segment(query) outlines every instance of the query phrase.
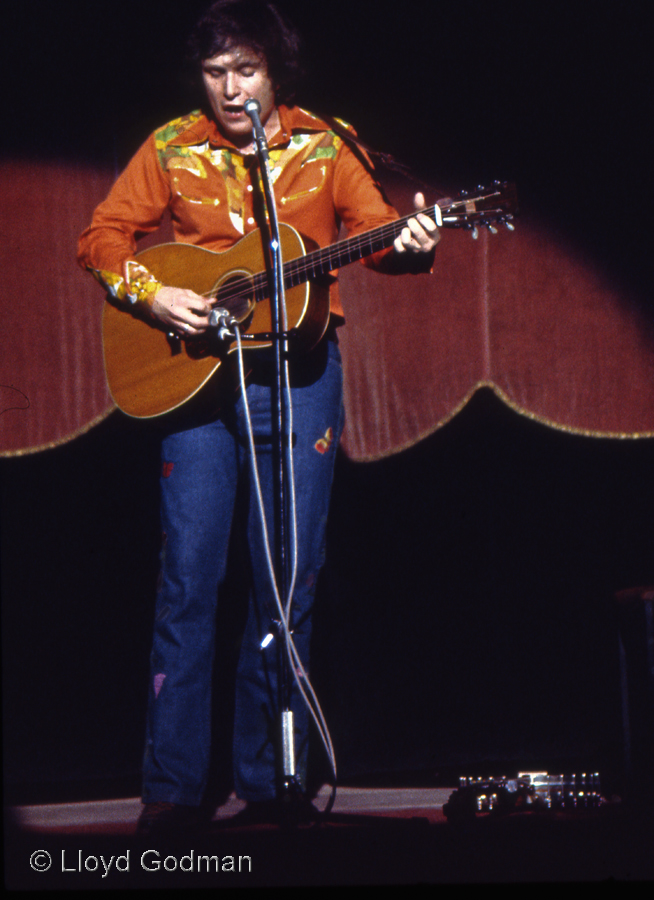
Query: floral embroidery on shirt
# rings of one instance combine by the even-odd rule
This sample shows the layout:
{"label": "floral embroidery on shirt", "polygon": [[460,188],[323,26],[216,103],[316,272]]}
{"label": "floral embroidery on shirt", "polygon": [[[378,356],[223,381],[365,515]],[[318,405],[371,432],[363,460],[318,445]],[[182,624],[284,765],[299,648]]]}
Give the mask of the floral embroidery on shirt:
{"label": "floral embroidery on shirt", "polygon": [[[176,169],[198,177],[203,182],[208,178],[206,165],[212,165],[221,175],[226,189],[228,213],[232,225],[238,233],[245,234],[245,193],[248,182],[248,170],[241,154],[228,148],[212,149],[208,141],[195,144],[171,144],[179,135],[188,130],[201,118],[201,114],[197,111],[186,116],[173,120],[155,133],[155,145],[160,165],[166,171],[170,172],[173,191],[186,202],[204,206],[219,206],[221,201],[217,197],[206,194],[206,186],[201,187],[196,194],[181,190],[182,179],[174,173]],[[299,133],[291,136],[288,146],[271,149],[269,154],[271,181],[275,185],[290,160],[301,155],[300,170],[312,163],[319,163],[316,182],[295,193],[279,197],[279,203],[283,205],[316,192],[325,184],[327,173],[327,162],[335,159],[343,142],[341,138],[332,131],[315,133]],[[260,191],[262,186],[258,175]]]}
{"label": "floral embroidery on shirt", "polygon": [[107,292],[116,299],[125,300],[127,295],[124,280],[121,276],[109,271],[88,267],[91,273]]}
{"label": "floral embroidery on shirt", "polygon": [[155,132],[154,137],[157,154],[161,168],[166,171],[168,160],[172,157],[184,157],[197,152],[197,146],[190,147],[184,146],[170,145],[171,141],[189,129],[201,118],[201,114],[198,110],[185,116],[173,120]]}
{"label": "floral embroidery on shirt", "polygon": [[248,169],[244,166],[242,156],[227,149],[220,149],[211,152],[211,161],[223,177],[227,192],[229,215],[234,228],[240,233],[244,234],[244,221],[245,187],[248,180]]}
{"label": "floral embroidery on shirt", "polygon": [[[185,153],[178,156],[170,157],[167,162],[167,167],[169,170],[174,169],[182,169],[204,180],[208,178],[206,169],[200,154],[205,153],[208,148],[205,144],[205,148],[193,148],[193,154]],[[187,150],[192,148],[181,148],[180,149]]]}
{"label": "floral embroidery on shirt", "polygon": [[334,132],[325,132],[327,133],[294,135],[291,139],[288,147],[279,149],[271,149],[270,158],[275,170],[282,170],[292,158],[302,151],[306,153],[305,157],[301,162],[301,169],[312,162],[324,159],[335,159],[343,142]]}
{"label": "floral embroidery on shirt", "polygon": [[141,302],[151,306],[157,293],[161,289],[162,285],[146,267],[133,260],[129,260],[125,262],[125,280],[127,287],[127,297],[132,303]]}
{"label": "floral embroidery on shirt", "polygon": [[150,308],[157,293],[162,286],[147,268],[133,260],[125,262],[125,278],[110,271],[95,269],[90,269],[93,275],[111,295],[116,299],[133,303],[141,302]]}

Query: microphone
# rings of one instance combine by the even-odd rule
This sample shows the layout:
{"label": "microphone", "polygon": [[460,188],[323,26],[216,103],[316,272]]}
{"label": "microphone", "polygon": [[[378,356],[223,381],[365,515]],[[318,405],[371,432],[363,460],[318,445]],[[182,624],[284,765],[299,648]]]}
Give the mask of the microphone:
{"label": "microphone", "polygon": [[258,100],[249,97],[244,104],[244,110],[252,122],[253,128],[254,139],[259,151],[267,161],[268,153],[267,141],[264,129],[260,119],[261,106]]}
{"label": "microphone", "polygon": [[259,101],[253,98],[248,98],[244,104],[244,108],[246,113],[250,118],[254,120],[254,117],[258,117],[261,111],[261,107]]}

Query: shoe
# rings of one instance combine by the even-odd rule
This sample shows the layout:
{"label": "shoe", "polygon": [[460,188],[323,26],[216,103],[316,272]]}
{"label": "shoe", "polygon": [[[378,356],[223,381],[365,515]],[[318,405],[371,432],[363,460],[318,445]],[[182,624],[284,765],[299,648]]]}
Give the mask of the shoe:
{"label": "shoe", "polygon": [[137,823],[136,835],[144,837],[170,835],[197,830],[203,822],[199,807],[188,806],[165,801],[145,803]]}

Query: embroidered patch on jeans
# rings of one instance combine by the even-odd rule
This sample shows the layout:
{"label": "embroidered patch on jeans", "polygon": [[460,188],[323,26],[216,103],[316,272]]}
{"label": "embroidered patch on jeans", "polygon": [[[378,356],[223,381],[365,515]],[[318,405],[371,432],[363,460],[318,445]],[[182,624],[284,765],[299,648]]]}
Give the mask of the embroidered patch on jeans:
{"label": "embroidered patch on jeans", "polygon": [[154,690],[155,698],[159,697],[158,696],[166,676],[164,673],[160,673],[154,676]]}
{"label": "embroidered patch on jeans", "polygon": [[162,476],[167,479],[173,471],[174,463],[170,462],[164,462],[162,465]]}
{"label": "embroidered patch on jeans", "polygon": [[316,442],[314,446],[319,453],[324,454],[329,450],[332,444],[333,440],[333,430],[330,426],[325,433],[326,434]]}

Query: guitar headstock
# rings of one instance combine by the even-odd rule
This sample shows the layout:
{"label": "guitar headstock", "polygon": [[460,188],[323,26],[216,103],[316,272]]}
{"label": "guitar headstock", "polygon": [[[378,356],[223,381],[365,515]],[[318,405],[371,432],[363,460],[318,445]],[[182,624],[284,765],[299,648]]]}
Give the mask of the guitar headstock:
{"label": "guitar headstock", "polygon": [[495,224],[504,224],[510,230],[515,230],[512,221],[518,212],[517,191],[515,183],[495,181],[488,187],[479,186],[475,191],[465,191],[453,198],[445,198],[437,202],[441,212],[443,226],[470,229],[473,235],[476,239],[479,226],[486,226],[495,234]]}

